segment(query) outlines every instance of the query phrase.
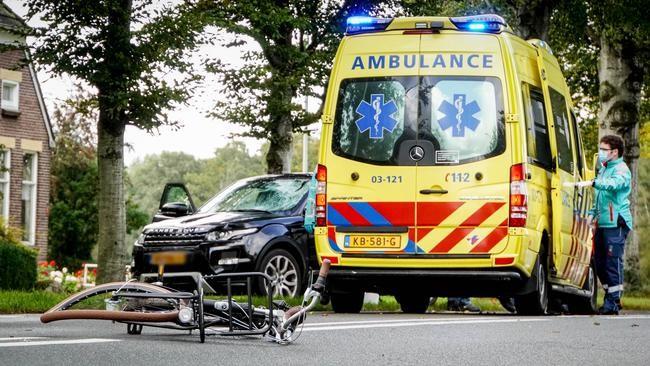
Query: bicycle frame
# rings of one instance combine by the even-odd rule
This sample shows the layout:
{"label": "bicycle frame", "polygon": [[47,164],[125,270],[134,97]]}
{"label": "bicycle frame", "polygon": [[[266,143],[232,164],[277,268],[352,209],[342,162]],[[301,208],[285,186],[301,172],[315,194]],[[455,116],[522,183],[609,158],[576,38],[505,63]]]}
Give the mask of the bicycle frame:
{"label": "bicycle frame", "polygon": [[[199,330],[201,344],[205,339],[205,329],[227,325],[227,330],[219,331],[212,329],[215,335],[226,336],[270,335],[277,343],[291,343],[292,330],[291,326],[300,322],[303,316],[317,304],[325,287],[325,280],[329,267],[329,261],[325,260],[317,281],[304,292],[303,305],[309,302],[308,306],[301,306],[283,310],[274,310],[272,278],[261,272],[227,273],[205,276],[195,272],[160,274],[148,274],[141,276],[143,280],[155,276],[159,281],[175,277],[191,277],[197,286],[194,292],[182,292],[163,286],[162,282],[149,283],[141,282],[110,283],[91,288],[71,296],[44,313],[41,317],[42,323],[70,319],[86,319],[109,320],[127,324],[128,334],[140,334],[144,326],[180,330]],[[73,306],[90,297],[107,293],[111,293],[111,299],[106,301],[108,310],[68,310]],[[267,281],[268,308],[253,306],[252,287],[254,279]],[[227,298],[223,301],[204,299],[205,292],[216,293],[206,280],[226,283]],[[247,301],[241,305],[233,299],[233,280],[243,280],[246,284]],[[116,311],[122,298],[142,307],[142,311],[138,311],[128,302],[126,306]],[[236,308],[247,317],[247,322],[232,313]],[[158,300],[164,304],[163,308],[153,302],[149,303],[143,300]]]}

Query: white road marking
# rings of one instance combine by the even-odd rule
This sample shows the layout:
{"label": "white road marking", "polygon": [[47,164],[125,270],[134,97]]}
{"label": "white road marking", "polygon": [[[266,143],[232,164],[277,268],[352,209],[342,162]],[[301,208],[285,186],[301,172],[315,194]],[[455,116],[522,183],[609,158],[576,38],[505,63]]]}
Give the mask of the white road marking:
{"label": "white road marking", "polygon": [[5,341],[16,341],[23,340],[23,341],[27,340],[40,339],[44,339],[48,337],[6,337],[4,338],[0,338],[0,342]]}
{"label": "white road marking", "polygon": [[312,327],[303,329],[304,332],[313,331],[341,330],[375,328],[398,327],[406,327],[430,325],[468,324],[478,324],[501,323],[533,322],[541,322],[550,321],[550,319],[486,319],[484,320],[465,320],[443,321],[427,321],[413,322],[391,323],[368,324],[350,325],[335,326],[335,325],[330,326]]}
{"label": "white road marking", "polygon": [[[617,316],[607,316],[601,317],[610,320],[617,320],[636,319],[650,319],[650,315],[622,315]],[[594,318],[597,319],[599,318]]]}
{"label": "white road marking", "polygon": [[21,347],[32,346],[55,345],[80,344],[96,343],[117,342],[121,341],[117,339],[91,338],[86,339],[78,339],[58,340],[36,341],[12,342],[6,342],[0,343],[0,348],[5,347]]}
{"label": "white road marking", "polygon": [[608,316],[594,315],[562,315],[557,317],[553,317],[554,319],[581,318],[590,318],[595,320],[600,319],[615,320],[638,319],[650,319],[650,315],[646,315],[638,314],[640,315],[635,315],[629,314],[631,315],[620,315],[616,316],[612,315]]}
{"label": "white road marking", "polygon": [[[401,323],[420,322],[443,321],[448,321],[471,320],[485,320],[485,318],[474,317],[470,318],[466,317],[457,317],[455,318],[439,318],[433,319],[429,318],[405,319],[379,320],[365,320],[353,321],[331,322],[313,323],[309,323],[305,324],[305,327],[314,327],[334,325],[362,324],[385,323]],[[506,318],[492,318],[495,319],[508,319]]]}

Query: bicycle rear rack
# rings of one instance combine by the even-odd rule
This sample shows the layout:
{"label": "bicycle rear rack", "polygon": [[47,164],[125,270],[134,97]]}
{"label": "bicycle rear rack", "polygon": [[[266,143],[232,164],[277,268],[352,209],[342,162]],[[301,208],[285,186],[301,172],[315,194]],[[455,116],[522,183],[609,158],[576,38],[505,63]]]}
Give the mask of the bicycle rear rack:
{"label": "bicycle rear rack", "polygon": [[[203,276],[198,272],[172,272],[163,274],[163,280],[177,278],[191,278],[195,284],[198,294],[194,295],[187,293],[181,295],[171,296],[160,296],[170,298],[181,298],[185,299],[198,297],[202,303],[204,299],[204,294],[217,294],[217,291],[209,284],[221,284],[225,282],[225,286],[228,307],[227,312],[227,330],[218,330],[213,328],[218,325],[223,329],[223,321],[215,321],[206,323],[205,328],[214,327],[209,330],[214,332],[213,334],[223,336],[234,336],[263,335],[267,333],[273,325],[273,297],[272,278],[264,273],[258,272],[224,273]],[[253,323],[253,295],[252,290],[253,280],[257,278],[261,280],[266,280],[267,286],[268,311],[263,328]],[[245,283],[246,287],[245,293],[247,297],[246,305],[246,310],[240,309],[241,311],[245,311],[248,319],[248,323],[246,329],[241,329],[243,325],[240,319],[236,319],[238,324],[233,321],[233,304],[240,304],[233,300],[233,285]],[[158,280],[159,276],[157,273],[145,273],[140,276],[140,280],[146,283],[148,279]],[[147,325],[150,326],[172,329],[192,329],[193,327],[159,325]]]}
{"label": "bicycle rear rack", "polygon": [[[270,276],[260,272],[243,272],[241,273],[225,273],[213,275],[203,276],[203,280],[209,279],[218,282],[225,280],[226,284],[228,311],[228,331],[219,331],[217,335],[228,336],[263,335],[270,330],[273,325],[273,295],[272,280]],[[233,317],[232,313],[233,307],[233,290],[232,292],[233,279],[244,278],[246,283],[247,307],[248,329],[237,329],[233,322]],[[267,284],[268,314],[264,326],[260,328],[253,324],[253,310],[252,281],[253,278],[265,279]]]}

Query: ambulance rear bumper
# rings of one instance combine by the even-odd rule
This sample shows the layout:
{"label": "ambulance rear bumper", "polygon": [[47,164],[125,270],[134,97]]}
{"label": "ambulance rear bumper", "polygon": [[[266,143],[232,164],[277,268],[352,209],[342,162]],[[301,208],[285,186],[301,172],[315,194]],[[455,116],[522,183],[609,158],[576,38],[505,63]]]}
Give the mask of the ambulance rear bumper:
{"label": "ambulance rear bumper", "polygon": [[340,268],[332,265],[328,278],[328,287],[330,292],[339,293],[362,290],[366,292],[376,292],[382,294],[393,294],[404,291],[412,291],[433,296],[459,296],[482,297],[510,296],[528,293],[534,289],[530,287],[530,282],[528,277],[515,268],[482,269],[442,269],[420,268],[398,269],[351,267]]}

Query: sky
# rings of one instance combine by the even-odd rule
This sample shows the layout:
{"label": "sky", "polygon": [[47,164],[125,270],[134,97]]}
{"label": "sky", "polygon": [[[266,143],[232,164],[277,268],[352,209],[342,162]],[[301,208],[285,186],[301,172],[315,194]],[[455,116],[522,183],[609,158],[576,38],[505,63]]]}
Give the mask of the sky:
{"label": "sky", "polygon": [[[151,134],[128,125],[125,134],[125,141],[127,145],[125,152],[125,162],[127,166],[149,154],[157,154],[163,151],[181,151],[195,156],[199,158],[208,158],[212,156],[216,148],[224,146],[233,138],[232,134],[244,131],[244,127],[228,123],[206,116],[206,112],[210,110],[218,100],[225,98],[219,92],[221,86],[215,75],[205,74],[205,78],[202,88],[204,93],[197,92],[189,102],[187,106],[180,106],[169,113],[170,119],[182,122],[182,128],[161,127],[157,132]],[[54,105],[72,95],[74,88],[74,83],[72,79],[63,77],[55,77],[39,70],[38,75],[45,101],[51,114]],[[239,48],[227,48],[215,46],[207,46],[200,49],[199,54],[221,59],[234,65],[242,64],[241,56],[244,51],[255,49],[257,45],[252,43]],[[257,153],[264,141],[249,138],[235,137],[236,141],[243,141],[251,154]],[[4,3],[20,16],[24,17],[27,11],[23,0],[4,0]],[[27,23],[33,27],[43,23],[39,20],[32,20]],[[317,110],[317,104],[310,99],[310,111]],[[200,57],[194,57],[196,63],[200,63]]]}

